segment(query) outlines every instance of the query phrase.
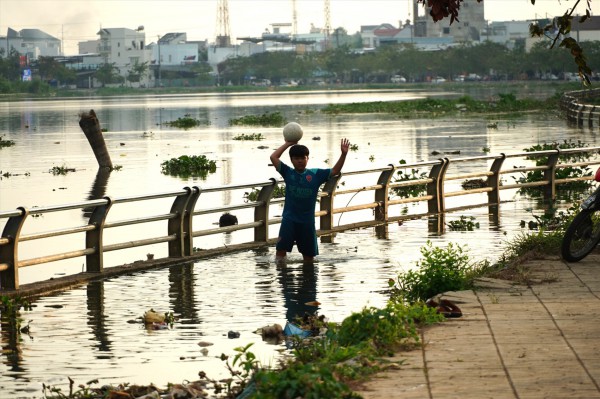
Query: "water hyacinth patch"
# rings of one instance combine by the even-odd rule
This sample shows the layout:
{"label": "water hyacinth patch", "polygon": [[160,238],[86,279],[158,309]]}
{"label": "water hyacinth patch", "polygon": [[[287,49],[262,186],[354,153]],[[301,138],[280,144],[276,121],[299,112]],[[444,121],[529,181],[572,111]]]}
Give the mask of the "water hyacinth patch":
{"label": "water hyacinth patch", "polygon": [[199,177],[204,179],[210,173],[214,173],[216,170],[216,161],[208,159],[205,155],[195,156],[182,155],[182,156],[165,161],[161,165],[163,175],[164,174],[173,175],[181,177]]}

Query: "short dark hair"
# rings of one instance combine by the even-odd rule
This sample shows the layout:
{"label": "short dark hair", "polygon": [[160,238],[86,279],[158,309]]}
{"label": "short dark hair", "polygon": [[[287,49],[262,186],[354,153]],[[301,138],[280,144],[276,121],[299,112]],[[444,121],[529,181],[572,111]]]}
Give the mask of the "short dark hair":
{"label": "short dark hair", "polygon": [[297,144],[291,146],[289,152],[290,157],[301,157],[308,156],[309,154],[309,150],[306,146]]}

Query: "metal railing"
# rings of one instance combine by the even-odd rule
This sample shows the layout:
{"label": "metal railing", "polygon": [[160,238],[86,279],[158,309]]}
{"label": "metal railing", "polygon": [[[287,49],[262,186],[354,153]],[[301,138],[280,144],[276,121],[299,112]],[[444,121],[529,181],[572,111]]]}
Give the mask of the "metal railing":
{"label": "metal railing", "polygon": [[600,98],[600,89],[591,89],[589,90],[583,90],[567,92],[561,97],[560,106],[563,111],[565,111],[567,119],[572,122],[576,122],[578,126],[584,126],[586,123],[589,128],[600,126],[600,105],[586,104],[586,100],[596,99]]}
{"label": "metal railing", "polygon": [[[27,209],[23,207],[9,211],[0,212],[0,223],[5,222],[0,241],[0,294],[19,293],[19,269],[74,258],[85,258],[83,279],[97,278],[120,265],[105,268],[105,254],[130,248],[167,243],[168,255],[163,259],[140,261],[137,267],[148,267],[193,261],[202,257],[272,244],[275,240],[269,236],[269,226],[280,223],[281,218],[270,216],[272,206],[281,206],[284,198],[273,198],[274,190],[283,180],[270,179],[262,182],[206,188],[194,186],[168,192],[117,198],[107,197],[70,204]],[[325,183],[319,196],[319,207],[314,216],[318,218],[317,231],[322,241],[331,241],[336,232],[365,227],[386,227],[389,223],[483,206],[496,206],[500,204],[502,190],[540,187],[547,199],[555,198],[557,185],[582,180],[591,180],[593,176],[556,179],[556,170],[569,167],[586,167],[600,163],[593,155],[600,153],[600,147],[583,148],[481,156],[451,159],[445,158],[432,161],[396,165],[344,173],[343,189],[339,189],[342,176],[334,176]],[[49,231],[21,234],[24,226],[31,217],[70,210],[88,210],[89,217],[86,224]],[[59,251],[45,256],[29,257],[19,249],[25,242],[43,240],[83,233],[85,237],[83,246],[71,251]],[[128,202],[137,205],[142,202],[157,199],[170,200],[168,213],[144,215],[140,217],[113,221],[107,220],[112,209]],[[166,234],[142,238],[141,228],[133,239],[104,245],[103,237],[108,230],[158,222],[166,229]],[[210,251],[201,251],[194,247],[194,239],[244,230],[251,232],[251,239],[236,245],[225,245]],[[220,227],[209,226],[206,222],[198,227],[194,224],[204,216],[230,212],[235,210],[253,211],[249,222]],[[256,196],[234,204],[212,207],[214,201],[200,201],[210,193],[238,192],[245,189],[254,189]],[[506,184],[502,179],[508,175],[523,174],[532,171],[543,171],[543,180],[525,182],[515,178],[513,184]],[[422,195],[403,197],[393,195],[400,189],[425,185]],[[411,170],[427,171],[412,179],[393,179],[399,172]],[[369,211],[358,216],[359,220],[341,225],[341,214]],[[560,159],[572,158],[578,154],[588,154],[589,161],[573,163],[560,163]],[[458,180],[479,179],[479,186],[464,188]],[[506,166],[506,160],[529,161],[530,166]],[[464,198],[473,198],[479,194],[488,197],[482,202],[469,204]],[[404,212],[399,209],[408,205],[424,204],[420,210],[417,206],[412,212]],[[450,198],[461,197],[460,205],[449,207]],[[469,170],[451,174],[447,173],[451,167]],[[536,166],[532,159],[547,159],[544,165]],[[60,286],[59,278],[49,285]],[[361,203],[349,204],[359,199]],[[338,224],[333,223],[338,214]],[[124,267],[123,272],[132,270]]]}

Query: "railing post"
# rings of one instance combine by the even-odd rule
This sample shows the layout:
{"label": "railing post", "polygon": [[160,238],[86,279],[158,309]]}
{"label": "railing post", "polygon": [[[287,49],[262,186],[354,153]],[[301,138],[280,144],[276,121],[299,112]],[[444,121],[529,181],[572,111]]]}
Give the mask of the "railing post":
{"label": "railing post", "polygon": [[390,169],[383,171],[378,178],[377,185],[381,185],[382,187],[375,190],[375,194],[374,197],[375,201],[378,205],[375,209],[375,220],[387,222],[388,218],[389,198],[389,184],[393,175],[395,171],[395,166],[390,164]]}
{"label": "railing post", "polygon": [[111,197],[104,197],[106,204],[97,206],[92,213],[88,222],[89,225],[94,225],[96,229],[86,232],[86,249],[93,248],[94,250],[93,254],[86,255],[86,271],[88,272],[99,273],[103,271],[103,231],[107,215],[112,205],[113,201]]}
{"label": "railing post", "polygon": [[[329,180],[324,185],[322,191],[327,196],[320,197],[320,210],[327,213],[324,215],[320,216],[319,229],[323,231],[331,231],[334,225],[334,218],[333,214],[334,206],[334,196],[338,183],[342,176],[341,174],[335,176],[331,176]],[[321,241],[327,243],[333,242],[333,235],[326,234],[321,236]]]}
{"label": "railing post", "polygon": [[254,242],[266,242],[269,238],[268,229],[269,231],[269,216],[270,202],[277,183],[276,179],[270,177],[271,184],[263,187],[258,194],[256,201],[262,205],[255,207],[254,218],[254,222],[262,222],[261,225],[254,228]]}
{"label": "railing post", "polygon": [[185,211],[183,217],[182,227],[183,243],[183,255],[188,256],[193,254],[193,222],[194,212],[195,206],[199,197],[201,193],[201,188],[197,186],[194,186],[188,201],[185,207]]}
{"label": "railing post", "polygon": [[494,160],[490,169],[493,175],[487,177],[486,186],[493,189],[488,192],[488,204],[500,204],[500,171],[506,156],[504,153],[499,154],[501,157]]}
{"label": "railing post", "polygon": [[29,213],[28,209],[24,207],[16,208],[22,211],[19,216],[13,216],[9,218],[2,232],[2,238],[8,238],[9,244],[0,246],[0,266],[4,264],[7,265],[5,270],[0,269],[0,289],[5,290],[17,290],[19,287],[18,264],[18,254],[19,238],[22,227]]}
{"label": "railing post", "polygon": [[429,176],[433,181],[427,184],[427,195],[434,197],[428,201],[428,213],[436,214],[444,212],[445,208],[444,189],[444,176],[450,161],[446,158],[441,159],[439,164],[434,165],[431,169]]}
{"label": "railing post", "polygon": [[560,149],[557,149],[555,154],[548,155],[547,168],[544,172],[544,179],[547,183],[544,190],[544,198],[547,200],[551,200],[555,198],[556,194],[556,165],[559,159],[560,155]]}
{"label": "railing post", "polygon": [[176,217],[168,220],[167,229],[167,234],[177,236],[176,240],[169,241],[168,246],[168,257],[180,257],[184,256],[184,250],[185,246],[184,241],[185,236],[184,231],[184,218],[186,214],[186,207],[193,192],[193,190],[189,187],[183,187],[187,194],[176,196],[171,207],[170,212],[176,214]]}

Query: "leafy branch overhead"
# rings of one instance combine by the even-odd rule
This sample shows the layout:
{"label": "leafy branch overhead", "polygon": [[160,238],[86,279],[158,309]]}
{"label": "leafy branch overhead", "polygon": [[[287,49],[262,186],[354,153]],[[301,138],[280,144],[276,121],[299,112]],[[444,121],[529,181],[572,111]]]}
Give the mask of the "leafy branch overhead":
{"label": "leafy branch overhead", "polygon": [[[582,49],[577,40],[568,36],[571,31],[573,19],[573,14],[583,0],[576,0],[574,5],[569,9],[562,16],[556,17],[549,23],[541,27],[538,21],[530,24],[529,30],[531,37],[546,37],[552,40],[551,49],[559,42],[559,47],[563,47],[569,50],[578,68],[579,75],[584,85],[589,86],[590,84],[591,69],[588,65]],[[430,9],[429,13],[434,22],[450,17],[450,25],[459,18],[460,3],[465,0],[417,0],[417,3],[421,3]],[[586,4],[585,14],[579,18],[578,22],[583,23],[591,17],[591,0],[585,0]],[[536,0],[530,0],[533,6]],[[484,0],[477,0],[478,4]]]}

